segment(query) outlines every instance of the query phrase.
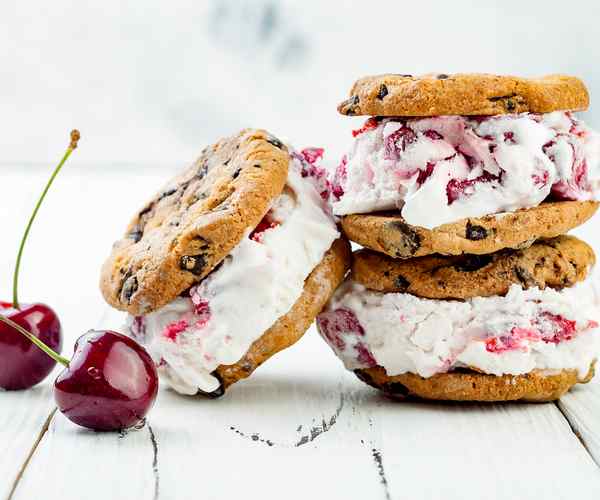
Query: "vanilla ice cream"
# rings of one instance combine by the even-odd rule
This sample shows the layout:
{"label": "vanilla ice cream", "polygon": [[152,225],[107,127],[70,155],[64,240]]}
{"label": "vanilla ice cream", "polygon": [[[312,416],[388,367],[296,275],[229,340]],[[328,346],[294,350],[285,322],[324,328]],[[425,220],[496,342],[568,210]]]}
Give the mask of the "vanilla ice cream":
{"label": "vanilla ice cream", "polygon": [[281,195],[274,200],[269,211],[259,225],[240,242],[223,262],[185,296],[146,316],[129,317],[128,324],[131,335],[145,345],[159,368],[159,372],[174,389],[185,394],[195,394],[200,390],[209,393],[219,389],[219,380],[211,374],[220,365],[231,365],[240,360],[254,342],[282,316],[286,314],[302,294],[305,279],[318,264],[339,234],[326,202],[328,196],[325,171],[316,164],[323,154],[321,149],[308,149],[299,153],[293,152],[286,185]]}
{"label": "vanilla ice cream", "polygon": [[429,229],[467,217],[476,217],[536,206],[550,196],[559,200],[587,200],[596,198],[600,189],[600,135],[590,130],[569,112],[558,111],[546,114],[529,113],[480,117],[442,116],[427,118],[369,118],[361,129],[354,132],[356,138],[352,149],[343,159],[336,171],[332,184],[332,201],[334,214],[341,215],[399,208],[407,223]]}
{"label": "vanilla ice cream", "polygon": [[403,293],[382,293],[371,291],[349,280],[339,289],[316,321],[321,334],[349,370],[382,366],[389,376],[412,373],[425,377],[467,367],[498,376],[505,374],[520,375],[536,370],[576,369],[582,380],[588,372],[591,362],[600,355],[600,288],[597,277],[592,276],[573,287],[560,290],[532,288],[525,290],[518,285],[513,285],[506,296],[473,298],[465,301],[430,300]]}

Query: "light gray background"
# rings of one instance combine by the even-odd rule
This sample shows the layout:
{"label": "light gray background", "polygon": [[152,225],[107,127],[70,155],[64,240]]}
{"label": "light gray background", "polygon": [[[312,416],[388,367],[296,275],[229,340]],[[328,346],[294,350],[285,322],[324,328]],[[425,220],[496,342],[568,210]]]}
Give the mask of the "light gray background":
{"label": "light gray background", "polygon": [[0,5],[0,108],[2,124],[0,159],[3,163],[53,162],[64,148],[68,130],[77,125],[83,134],[78,163],[147,162],[177,167],[193,159],[205,143],[245,126],[262,126],[300,146],[323,145],[329,150],[328,159],[335,163],[350,141],[349,129],[356,127],[356,119],[344,119],[334,110],[356,77],[369,73],[386,72],[405,73],[475,71],[536,75],[552,72],[568,72],[583,77],[598,100],[587,117],[590,124],[600,128],[600,78],[597,67],[600,3],[591,0],[553,1],[356,1],[190,0],[125,2],[121,0],[85,1],[79,0],[27,1],[3,0]]}

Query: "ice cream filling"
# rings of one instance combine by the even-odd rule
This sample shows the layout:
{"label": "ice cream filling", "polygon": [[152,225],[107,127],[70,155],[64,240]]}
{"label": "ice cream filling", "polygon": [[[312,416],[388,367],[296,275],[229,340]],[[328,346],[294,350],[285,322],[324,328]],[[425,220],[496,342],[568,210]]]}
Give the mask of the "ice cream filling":
{"label": "ice cream filling", "polygon": [[414,373],[426,377],[460,368],[473,368],[490,375],[524,374],[536,369],[543,370],[576,369],[581,379],[585,377],[593,360],[600,355],[600,286],[593,276],[573,287],[560,290],[532,288],[525,290],[515,283],[505,296],[480,297],[462,301],[424,299],[403,293],[381,293],[367,290],[361,285],[346,280],[316,321],[321,335],[350,370],[382,366],[390,376],[406,373]]}
{"label": "ice cream filling", "polygon": [[587,200],[596,198],[600,189],[600,135],[592,131],[570,113],[560,111],[546,114],[502,115],[483,117],[445,116],[426,118],[369,118],[361,129],[354,131],[355,141],[352,149],[342,160],[335,173],[332,183],[333,212],[337,215],[362,213],[399,208],[405,220],[412,225],[431,228],[467,217],[475,217],[537,206],[548,198],[560,200]]}
{"label": "ice cream filling", "polygon": [[335,223],[326,202],[328,195],[325,171],[317,165],[323,153],[321,149],[308,149],[299,153],[293,152],[286,186],[281,195],[273,201],[270,209],[259,225],[244,238],[220,265],[188,293],[151,314],[127,318],[130,334],[145,345],[158,366],[160,375],[177,391],[186,394],[195,394],[200,390],[209,394],[219,389],[220,383],[213,373],[219,365],[231,365],[239,361],[257,339],[282,316],[286,314],[302,294],[305,279],[320,261],[338,235]]}

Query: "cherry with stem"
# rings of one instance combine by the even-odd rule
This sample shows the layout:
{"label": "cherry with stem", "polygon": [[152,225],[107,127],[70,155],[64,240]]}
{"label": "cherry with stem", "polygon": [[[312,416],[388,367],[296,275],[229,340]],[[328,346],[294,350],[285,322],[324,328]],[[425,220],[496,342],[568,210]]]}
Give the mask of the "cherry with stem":
{"label": "cherry with stem", "polygon": [[[70,135],[70,142],[65,153],[49,179],[31,214],[20,243],[13,278],[13,292],[12,303],[0,301],[0,313],[11,319],[54,350],[60,352],[62,345],[61,325],[57,315],[48,305],[41,303],[23,304],[19,302],[18,290],[19,278],[23,253],[32,225],[47,194],[55,179],[71,154],[77,147],[80,136],[79,131],[73,130]],[[56,361],[50,357],[46,356],[35,347],[31,340],[20,335],[13,329],[2,323],[0,327],[0,356],[3,361],[0,367],[0,387],[9,390],[22,390],[33,386],[45,379],[55,366]]]}
{"label": "cherry with stem", "polygon": [[26,338],[55,362],[62,364],[65,368],[58,376],[54,384],[54,396],[58,407],[65,416],[78,425],[97,431],[109,431],[126,429],[137,425],[142,422],[154,403],[158,392],[158,374],[154,363],[147,351],[132,339],[117,332],[106,330],[92,330],[81,336],[76,342],[73,358],[69,360],[61,356],[24,328],[7,317],[0,315],[0,322],[13,329]]}

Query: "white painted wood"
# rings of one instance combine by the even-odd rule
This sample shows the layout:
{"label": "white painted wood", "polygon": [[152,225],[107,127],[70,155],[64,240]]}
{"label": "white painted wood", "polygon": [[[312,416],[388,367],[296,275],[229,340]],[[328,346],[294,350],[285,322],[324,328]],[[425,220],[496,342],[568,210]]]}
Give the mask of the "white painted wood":
{"label": "white painted wood", "polygon": [[[351,432],[347,431],[352,417],[352,408],[346,400],[344,376],[343,372],[315,369],[316,358],[309,363],[293,363],[290,351],[250,380],[233,388],[226,398],[216,401],[183,398],[170,392],[161,393],[162,402],[152,416],[158,443],[161,498],[184,498],[196,490],[203,498],[234,498],[245,495],[251,498],[284,498],[291,499],[322,498],[385,498],[362,427],[358,426]],[[307,345],[318,339],[313,338],[294,349],[297,358]],[[294,376],[289,369],[299,369]]]}
{"label": "white painted wood", "polygon": [[0,479],[0,498],[5,498],[9,495],[14,483],[43,429],[47,419],[54,406],[49,384],[43,384],[26,391],[0,391]]}
{"label": "white painted wood", "polygon": [[[220,400],[186,398],[163,389],[146,428],[123,435],[99,434],[79,429],[58,413],[52,420],[14,494],[17,499],[196,498],[376,499],[399,498],[584,499],[600,499],[600,470],[569,426],[563,411],[597,460],[599,455],[600,390],[598,384],[578,388],[556,405],[457,405],[392,402],[353,378],[312,330],[296,345],[270,360],[247,381],[237,384]],[[38,234],[27,254],[23,288],[28,298],[46,301],[57,309],[66,328],[66,354],[77,336],[93,326],[120,328],[122,315],[112,312],[99,323],[95,320],[106,310],[96,289],[98,266],[129,215],[160,182],[159,175],[141,176],[131,171],[115,170],[109,174],[69,172],[59,193],[49,198],[48,216],[33,233]],[[48,388],[20,393],[0,393],[0,478],[0,499],[5,496],[53,406]],[[22,217],[0,210],[0,226],[9,234],[18,234]],[[32,193],[29,176],[14,170],[11,179],[15,193]],[[0,275],[9,276],[12,252],[10,247],[0,247]],[[2,203],[14,204],[17,215],[32,203],[15,195]],[[6,280],[0,284],[0,297],[9,296]],[[593,230],[584,228],[579,232],[592,236]],[[134,196],[128,191],[135,182]]]}
{"label": "white painted wood", "polygon": [[152,499],[154,494],[153,455],[153,448],[148,427],[137,431],[133,430],[125,434],[111,433],[97,433],[80,428],[57,413],[51,422],[48,431],[43,438],[23,475],[14,495],[14,499],[96,499],[118,498],[129,499]]}
{"label": "white painted wood", "polygon": [[377,435],[383,444],[381,450],[391,490],[395,492],[400,488],[412,493],[407,498],[443,498],[447,499],[480,498],[508,499],[571,498],[595,499],[600,497],[600,471],[573,434],[564,418],[553,404],[535,405],[450,405],[415,403],[393,406],[385,402],[373,403]]}
{"label": "white painted wood", "polygon": [[600,467],[600,381],[597,377],[588,384],[583,386],[578,386],[561,398],[558,404],[561,409],[570,422],[574,430],[580,437],[589,452]]}

